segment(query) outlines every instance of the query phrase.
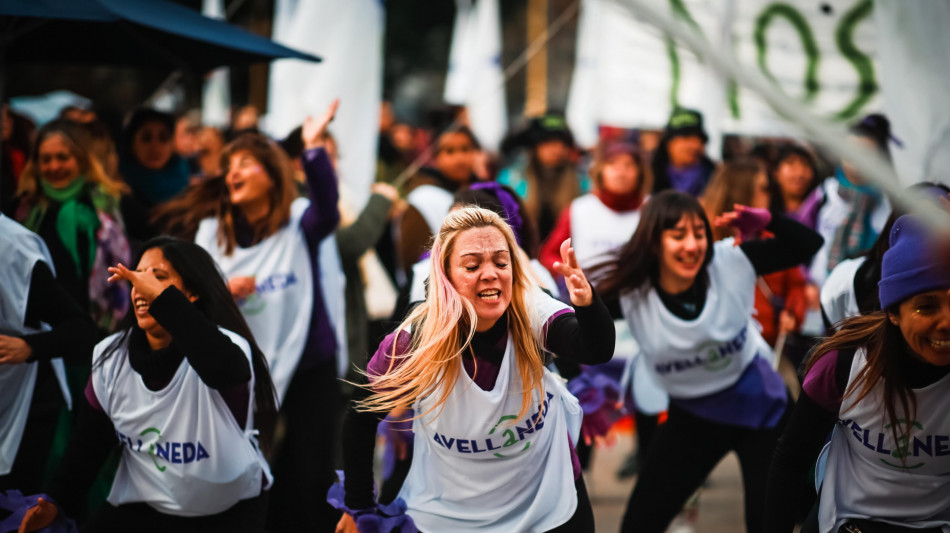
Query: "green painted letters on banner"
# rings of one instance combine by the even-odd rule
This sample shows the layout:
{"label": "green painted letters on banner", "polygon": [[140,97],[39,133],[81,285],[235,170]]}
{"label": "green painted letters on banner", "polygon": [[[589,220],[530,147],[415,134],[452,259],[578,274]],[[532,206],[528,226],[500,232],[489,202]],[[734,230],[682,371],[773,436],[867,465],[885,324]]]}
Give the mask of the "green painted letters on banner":
{"label": "green painted letters on banner", "polygon": [[805,93],[803,101],[807,102],[812,100],[819,91],[820,87],[817,77],[817,72],[820,59],[820,53],[808,22],[797,9],[790,5],[782,3],[775,3],[764,9],[757,19],[755,25],[754,38],[760,70],[775,82],[774,77],[768,68],[766,59],[768,49],[766,39],[766,34],[769,26],[776,17],[784,17],[792,24],[801,39],[807,62],[804,83]]}
{"label": "green painted letters on banner", "polygon": [[873,6],[871,0],[862,0],[843,16],[841,21],[836,30],[835,37],[837,46],[842,54],[855,68],[859,77],[856,97],[843,109],[836,114],[835,118],[841,120],[847,120],[856,116],[864,105],[874,96],[878,89],[875,77],[874,67],[871,59],[854,45],[853,38],[854,31],[857,24],[871,14]]}

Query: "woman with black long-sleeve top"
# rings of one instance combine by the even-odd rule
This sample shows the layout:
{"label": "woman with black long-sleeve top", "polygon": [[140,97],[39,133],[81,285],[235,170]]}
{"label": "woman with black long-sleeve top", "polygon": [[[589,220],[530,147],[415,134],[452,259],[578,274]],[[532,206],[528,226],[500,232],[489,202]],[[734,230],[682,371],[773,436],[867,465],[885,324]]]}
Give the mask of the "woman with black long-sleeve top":
{"label": "woman with black long-sleeve top", "polygon": [[546,296],[527,274],[527,261],[508,225],[493,211],[469,207],[448,214],[433,244],[429,292],[425,300],[381,345],[367,367],[369,383],[348,414],[344,427],[345,503],[347,510],[336,531],[355,532],[360,522],[378,516],[373,495],[372,458],[379,415],[393,410],[413,408],[415,441],[412,464],[400,494],[414,523],[423,531],[593,531],[593,515],[571,440],[577,438],[581,414],[577,401],[544,367],[542,349],[589,364],[605,363],[612,356],[615,337],[608,311],[590,288],[567,241],[562,247],[562,263],[555,265],[565,276],[574,308]]}
{"label": "woman with black long-sleeve top", "polygon": [[[662,532],[723,456],[732,450],[738,454],[743,474],[747,531],[761,531],[761,511],[768,464],[788,406],[787,392],[781,378],[772,367],[772,353],[753,323],[755,277],[806,262],[821,246],[822,238],[802,225],[785,218],[770,219],[767,211],[742,207],[717,219],[718,225],[729,225],[741,231],[736,240],[728,239],[713,244],[711,227],[699,202],[684,193],[666,191],[652,198],[631,241],[621,249],[598,288],[605,298],[619,297],[622,312],[639,344],[649,373],[671,397],[668,421],[657,430],[627,507],[621,531]],[[758,235],[764,228],[775,236],[771,239],[738,243],[743,235]]]}
{"label": "woman with black long-sleeve top", "polygon": [[122,455],[108,502],[84,527],[84,531],[167,530],[186,531],[263,531],[266,516],[267,492],[273,477],[257,445],[254,420],[257,415],[265,443],[269,440],[275,399],[266,364],[211,257],[195,244],[159,237],[147,243],[136,272],[119,265],[110,269],[110,281],[127,280],[132,284],[133,313],[122,330],[97,345],[93,353],[93,372],[79,405],[78,427],[49,493],[67,514],[76,514],[99,467],[118,442]]}
{"label": "woman with black long-sleeve top", "polygon": [[27,494],[39,492],[65,390],[65,376],[60,358],[80,359],[89,355],[97,339],[96,329],[92,321],[54,277],[49,252],[41,238],[4,215],[0,215],[0,338],[0,461],[0,491],[17,488]]}

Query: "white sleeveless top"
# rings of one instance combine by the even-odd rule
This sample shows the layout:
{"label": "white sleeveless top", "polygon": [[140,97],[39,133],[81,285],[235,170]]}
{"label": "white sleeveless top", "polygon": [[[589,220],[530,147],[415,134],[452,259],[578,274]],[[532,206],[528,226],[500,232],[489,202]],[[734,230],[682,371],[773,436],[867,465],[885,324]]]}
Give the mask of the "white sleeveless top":
{"label": "white sleeveless top", "polygon": [[834,325],[844,319],[860,315],[854,289],[854,278],[859,267],[864,264],[866,258],[861,257],[843,261],[834,268],[821,288],[820,296],[821,306],[830,323]]}
{"label": "white sleeveless top", "polygon": [[218,219],[212,218],[202,220],[194,241],[206,250],[219,265],[227,279],[240,276],[254,276],[256,286],[255,293],[237,303],[260,348],[267,359],[278,398],[282,401],[299,362],[308,336],[313,309],[314,295],[314,282],[307,242],[300,226],[302,216],[310,204],[309,199],[299,198],[292,203],[289,222],[275,233],[253,246],[246,248],[236,247],[230,256],[225,255],[217,243]]}
{"label": "white sleeveless top", "polygon": [[697,398],[727,389],[738,381],[745,369],[759,353],[766,355],[770,353],[752,318],[756,274],[750,261],[731,238],[715,243],[714,258],[708,268],[710,282],[703,310],[695,320],[683,320],[666,308],[655,289],[649,284],[621,296],[620,301],[625,318],[645,360],[645,367],[658,385],[674,398]]}
{"label": "white sleeveless top", "polygon": [[415,208],[422,216],[428,225],[432,235],[437,235],[442,224],[444,217],[448,214],[453,203],[453,194],[445,189],[432,185],[421,185],[410,192],[406,198],[409,205]]}
{"label": "white sleeveless top", "polygon": [[[950,374],[934,384],[914,391],[917,402],[917,413],[909,438],[903,438],[895,445],[882,405],[883,383],[879,382],[870,394],[857,405],[845,397],[839,412],[839,419],[829,447],[819,511],[820,532],[834,532],[850,518],[870,519],[915,528],[942,527],[943,532],[950,533],[950,409],[947,402],[950,397]],[[862,348],[855,353],[850,372],[849,385],[867,363],[866,350]]]}
{"label": "white sleeveless top", "polygon": [[105,413],[113,422],[118,440],[122,445],[122,457],[107,501],[114,505],[143,501],[162,513],[180,516],[203,516],[223,512],[241,500],[259,496],[265,476],[269,487],[272,477],[268,466],[257,446],[253,422],[254,402],[254,381],[250,346],[244,338],[232,332],[218,328],[244,351],[252,370],[247,419],[242,429],[218,391],[206,386],[185,358],[170,383],[163,390],[153,391],[146,387],[140,375],[129,365],[127,343],[100,364],[105,350],[120,333],[107,337],[94,350],[92,380],[93,389]]}
{"label": "white sleeveless top", "polygon": [[[578,402],[566,389],[561,380],[546,370],[544,376],[544,401],[536,397],[531,410],[521,421],[515,418],[521,407],[521,382],[510,338],[494,389],[484,391],[462,370],[440,414],[438,410],[413,422],[414,452],[411,467],[400,494],[408,506],[407,512],[422,531],[545,532],[567,522],[575,513],[577,502],[568,436],[576,443],[582,415]],[[419,400],[414,407],[417,412],[425,412],[439,395],[435,390],[431,396]]]}
{"label": "white sleeveless top", "polygon": [[570,206],[570,228],[572,243],[579,266],[585,270],[609,258],[607,254],[621,247],[629,241],[638,226],[641,214],[639,209],[625,212],[617,212],[607,207],[595,194],[588,194],[575,199]]}
{"label": "white sleeveless top", "polygon": [[[0,213],[0,289],[0,335],[19,336],[50,330],[49,325],[43,324],[39,330],[28,327],[25,323],[32,273],[37,262],[45,263],[55,275],[52,259],[42,238]],[[11,470],[21,442],[33,395],[38,367],[37,361],[14,365],[0,365],[0,476],[8,474]],[[55,358],[51,362],[67,404],[71,409],[71,398],[66,387],[64,367],[61,358]]]}

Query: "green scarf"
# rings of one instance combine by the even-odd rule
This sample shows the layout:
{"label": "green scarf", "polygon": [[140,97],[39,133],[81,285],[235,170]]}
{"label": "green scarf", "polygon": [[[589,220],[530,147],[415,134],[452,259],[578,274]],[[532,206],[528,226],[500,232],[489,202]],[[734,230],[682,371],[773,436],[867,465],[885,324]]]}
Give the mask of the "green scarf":
{"label": "green scarf", "polygon": [[[58,236],[71,257],[78,277],[82,278],[86,277],[93,267],[97,247],[96,236],[100,223],[96,209],[79,200],[86,184],[85,176],[80,176],[63,188],[57,188],[41,178],[40,183],[44,195],[51,201],[61,205],[56,220],[56,228]],[[34,230],[38,229],[46,210],[44,206],[43,210],[34,210],[27,221],[27,226]],[[79,251],[79,234],[85,236],[87,251],[85,264],[81,264],[81,257]]]}

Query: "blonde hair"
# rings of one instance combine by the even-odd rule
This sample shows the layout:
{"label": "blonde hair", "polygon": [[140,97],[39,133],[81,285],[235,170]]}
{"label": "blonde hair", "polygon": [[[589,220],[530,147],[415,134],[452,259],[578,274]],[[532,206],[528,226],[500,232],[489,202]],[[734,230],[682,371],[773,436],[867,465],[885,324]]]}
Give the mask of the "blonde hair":
{"label": "blonde hair", "polygon": [[463,370],[462,355],[470,346],[478,322],[473,303],[460,295],[447,277],[448,264],[459,235],[468,230],[492,226],[501,232],[511,253],[512,283],[512,297],[507,312],[507,325],[523,387],[521,409],[516,419],[521,419],[531,408],[533,392],[538,390],[539,398],[543,398],[543,353],[541,343],[533,331],[531,317],[533,307],[530,300],[535,284],[528,274],[529,267],[527,256],[518,246],[510,226],[495,212],[474,206],[457,210],[448,214],[435,238],[430,258],[431,266],[427,299],[415,308],[396,330],[411,332],[410,350],[404,355],[398,355],[394,344],[388,370],[382,375],[367,375],[374,391],[367,399],[357,403],[357,409],[364,411],[385,412],[413,405],[419,398],[438,393],[435,403],[424,412],[414,414],[421,418],[436,410],[440,412]]}
{"label": "blonde hair", "polygon": [[22,172],[19,180],[17,192],[30,205],[36,205],[43,197],[42,190],[39,186],[40,175],[39,168],[39,149],[43,142],[56,135],[61,137],[72,155],[76,158],[81,174],[86,176],[87,181],[99,185],[101,189],[111,196],[118,198],[121,194],[130,191],[127,185],[110,177],[91,148],[92,144],[91,137],[84,127],[64,119],[58,119],[47,124],[38,131],[29,161]]}

